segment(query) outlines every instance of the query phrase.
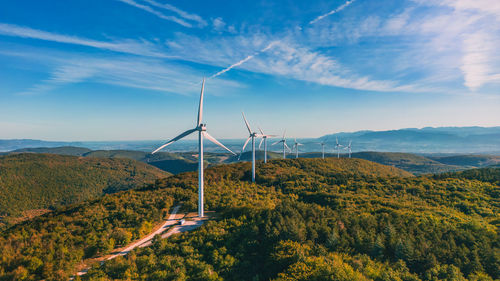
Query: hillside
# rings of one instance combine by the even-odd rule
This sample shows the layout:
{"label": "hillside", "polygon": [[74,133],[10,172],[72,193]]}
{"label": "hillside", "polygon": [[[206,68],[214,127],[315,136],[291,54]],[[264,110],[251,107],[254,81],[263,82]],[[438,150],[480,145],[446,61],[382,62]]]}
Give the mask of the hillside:
{"label": "hillside", "polygon": [[[413,177],[402,170],[358,159],[329,159],[272,160],[267,164],[257,164],[257,184],[249,183],[250,163],[220,165],[206,170],[206,209],[218,212],[213,219],[196,231],[174,236],[166,240],[155,240],[152,247],[139,249],[128,255],[95,266],[81,279],[86,280],[488,280],[500,278],[499,235],[497,231],[500,224],[498,186],[481,180],[456,177],[452,174],[438,178],[428,177]],[[196,210],[197,173],[191,172],[166,178],[147,188],[111,194],[95,200],[61,209],[6,230],[0,237],[0,280],[65,280],[82,260],[98,256],[143,235],[168,215],[167,211],[175,204],[182,203],[186,210]]]}
{"label": "hillside", "polygon": [[448,165],[466,166],[470,167],[474,167],[478,168],[488,166],[496,165],[500,164],[500,156],[490,155],[453,155],[455,156],[428,157],[438,162]]}
{"label": "hillside", "polygon": [[408,153],[386,152],[359,152],[351,154],[353,158],[359,158],[379,163],[385,165],[394,166],[399,168],[416,174],[431,173],[440,173],[445,172],[461,170],[465,168],[451,164],[447,164],[436,161],[423,156]]}
{"label": "hillside", "polygon": [[136,161],[125,159],[107,159],[66,156],[50,154],[38,154],[28,153],[26,154],[14,154],[0,157],[0,208],[2,216],[15,216],[20,215],[22,211],[38,209],[46,209],[76,203],[95,198],[105,193],[110,193],[142,186],[149,183],[153,183],[156,179],[169,176],[169,174],[154,167]]}
{"label": "hillside", "polygon": [[[240,161],[252,161],[252,151],[247,151],[245,152],[244,152],[240,155],[231,156],[224,162],[228,163],[232,163]],[[277,159],[282,159],[282,154],[268,151],[268,160]],[[259,160],[264,160],[264,151],[260,150],[256,150],[256,159]]]}
{"label": "hillside", "polygon": [[91,150],[87,148],[79,147],[67,146],[64,146],[60,147],[45,147],[29,148],[25,148],[12,151],[12,153],[42,153],[55,154],[64,155],[81,156],[85,154],[90,152]]}
{"label": "hillside", "polygon": [[[493,166],[488,168],[472,169],[463,171],[455,173],[446,173],[432,176],[437,179],[448,178],[458,178],[472,180],[476,180],[490,183],[495,184],[500,187],[500,167]],[[497,191],[497,196],[500,197],[500,188]]]}

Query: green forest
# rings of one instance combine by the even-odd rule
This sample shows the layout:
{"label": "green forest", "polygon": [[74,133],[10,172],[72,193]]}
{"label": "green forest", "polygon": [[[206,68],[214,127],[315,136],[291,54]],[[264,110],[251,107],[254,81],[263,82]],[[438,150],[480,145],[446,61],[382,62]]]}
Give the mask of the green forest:
{"label": "green forest", "polygon": [[37,209],[50,209],[95,198],[105,193],[113,193],[119,191],[143,186],[147,183],[152,183],[158,178],[166,177],[170,174],[149,165],[129,159],[117,159],[89,158],[48,154],[22,153],[24,154],[14,154],[0,157],[0,216],[7,216],[11,217],[20,216],[25,211]]}
{"label": "green forest", "polygon": [[[499,167],[436,175],[416,176],[400,169],[359,159],[274,159],[266,164],[258,161],[256,183],[250,183],[250,163],[238,163],[207,168],[205,175],[206,209],[217,212],[213,218],[199,229],[163,240],[155,238],[152,246],[135,250],[126,256],[93,266],[88,273],[74,280],[494,280],[500,278],[499,211],[500,204]],[[188,172],[162,179],[143,188],[110,194],[94,200],[60,208],[53,212],[13,226],[3,231],[0,237],[0,280],[67,280],[86,261],[112,251],[149,232],[154,226],[167,217],[171,207],[180,203],[185,210],[195,210],[197,201],[197,172]]]}

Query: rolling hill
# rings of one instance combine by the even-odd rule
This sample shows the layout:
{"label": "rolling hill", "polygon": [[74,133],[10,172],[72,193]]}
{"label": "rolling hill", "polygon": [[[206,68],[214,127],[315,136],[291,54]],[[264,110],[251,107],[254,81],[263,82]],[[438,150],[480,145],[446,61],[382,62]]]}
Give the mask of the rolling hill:
{"label": "rolling hill", "polygon": [[464,166],[465,167],[477,168],[489,166],[496,165],[500,164],[500,156],[490,155],[455,155],[453,156],[444,156],[436,157],[430,156],[429,158],[441,163],[448,165]]}
{"label": "rolling hill", "polygon": [[[249,182],[250,162],[214,166],[206,170],[206,208],[217,213],[197,231],[172,236],[165,240],[155,239],[151,247],[138,249],[126,256],[96,265],[80,279],[87,280],[373,280],[492,280],[500,278],[499,209],[498,186],[475,176],[470,179],[454,173],[443,174],[438,178],[427,176],[416,177],[402,170],[360,159],[302,159],[272,160],[267,164],[257,163],[257,183]],[[196,210],[197,173],[191,172],[165,178],[146,188],[110,194],[94,200],[62,208],[5,230],[0,237],[0,280],[67,280],[76,267],[148,233],[154,225],[165,219],[173,205],[182,204],[185,210]],[[481,174],[499,174],[500,170],[494,169]]]}
{"label": "rolling hill", "polygon": [[[231,156],[224,161],[224,162],[228,163],[232,163],[240,161],[252,161],[252,151],[247,151],[245,152],[244,152],[240,155]],[[282,154],[268,151],[268,160],[277,159],[282,159]],[[256,150],[256,159],[259,160],[264,160],[264,152],[260,150]]]}
{"label": "rolling hill", "polygon": [[462,170],[466,168],[457,165],[447,164],[436,161],[423,156],[408,153],[386,152],[359,152],[351,154],[353,158],[358,158],[367,160],[390,166],[394,166],[399,168],[416,174],[433,173],[438,173]]}
{"label": "rolling hill", "polygon": [[96,198],[106,193],[113,193],[118,191],[141,187],[158,179],[166,177],[170,174],[149,165],[129,159],[107,159],[46,154],[22,153],[24,154],[13,154],[0,157],[0,216],[19,216],[23,211],[53,208]]}
{"label": "rolling hill", "polygon": [[63,146],[61,147],[45,147],[29,148],[25,148],[12,151],[12,153],[41,153],[56,154],[63,155],[82,156],[87,153],[93,151],[87,148],[70,146]]}

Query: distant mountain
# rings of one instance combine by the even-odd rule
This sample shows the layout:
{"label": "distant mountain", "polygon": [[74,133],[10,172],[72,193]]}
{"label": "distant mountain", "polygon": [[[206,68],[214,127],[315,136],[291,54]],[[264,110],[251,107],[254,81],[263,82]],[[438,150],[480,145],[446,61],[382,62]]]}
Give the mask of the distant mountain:
{"label": "distant mountain", "polygon": [[[319,142],[324,140],[328,144],[325,148],[327,152],[332,152],[337,138],[342,145],[346,146],[351,139],[353,152],[368,151],[393,152],[428,153],[443,153],[464,154],[471,153],[496,154],[500,155],[500,127],[426,127],[421,129],[413,128],[383,131],[369,131],[343,132],[327,135],[316,139],[306,138],[297,140],[305,145],[301,147],[301,152],[317,152],[321,149]],[[83,147],[93,150],[126,150],[141,151],[148,153],[162,144],[165,141],[112,141],[52,142],[36,140],[0,140],[0,153],[24,148],[72,146]],[[197,142],[193,140],[180,140],[167,149],[173,153],[181,153],[197,151]],[[221,158],[227,157],[219,147],[207,142],[204,149],[218,159],[210,159],[209,162],[222,162]],[[222,143],[237,153],[241,150],[245,139],[223,139]],[[269,150],[279,152],[280,147],[270,145]]]}
{"label": "distant mountain", "polygon": [[47,141],[28,139],[12,139],[8,140],[0,140],[0,151],[10,151],[25,148],[32,148],[37,147],[35,148],[44,147],[49,147],[68,146],[69,144],[68,142],[52,141]]}
{"label": "distant mountain", "polygon": [[27,210],[52,208],[95,198],[105,193],[112,193],[137,187],[141,187],[149,183],[153,183],[156,179],[166,177],[170,174],[149,165],[129,159],[110,159],[69,156],[50,154],[20,153],[0,157],[0,216],[16,216]]}
{"label": "distant mountain", "polygon": [[44,153],[55,154],[64,155],[81,156],[92,151],[91,149],[80,147],[67,146],[63,146],[61,147],[44,147],[32,148],[28,148],[18,149],[11,152],[14,153]]}
{"label": "distant mountain", "polygon": [[352,140],[353,151],[390,151],[424,153],[500,153],[500,127],[446,127],[434,128],[426,127],[428,128],[417,129],[411,128],[407,129],[383,131],[363,131],[351,133],[338,133],[324,136],[319,139],[325,141],[333,148],[337,137],[340,143],[345,145]]}

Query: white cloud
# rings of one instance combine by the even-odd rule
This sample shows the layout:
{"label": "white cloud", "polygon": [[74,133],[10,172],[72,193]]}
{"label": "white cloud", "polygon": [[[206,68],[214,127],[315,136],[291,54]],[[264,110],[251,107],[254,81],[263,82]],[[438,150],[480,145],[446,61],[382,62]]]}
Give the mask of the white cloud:
{"label": "white cloud", "polygon": [[11,24],[0,23],[0,35],[42,40],[61,43],[78,45],[113,51],[118,52],[144,56],[167,58],[175,58],[175,57],[166,55],[162,52],[152,43],[145,41],[126,40],[111,42],[107,42],[72,36],[49,32]]}
{"label": "white cloud", "polygon": [[165,3],[160,3],[156,1],[152,0],[143,0],[147,3],[153,6],[167,10],[171,11],[177,14],[184,19],[196,22],[201,27],[203,27],[207,25],[206,21],[204,20],[199,16],[195,14],[191,14],[184,11],[172,5]]}
{"label": "white cloud", "polygon": [[[92,82],[167,93],[185,95],[198,94],[199,87],[191,82],[200,80],[203,74],[192,68],[154,58],[145,58],[126,56],[109,56],[104,57],[75,55],[70,53],[53,52],[41,54],[35,51],[13,52],[4,52],[0,50],[0,54],[11,56],[15,56],[32,64],[40,64],[50,69],[49,77],[30,87],[19,94],[36,94],[49,92],[73,83],[86,82]],[[245,87],[240,83],[223,79],[219,79],[210,82],[211,94],[218,95],[230,89]]]}
{"label": "white cloud", "polygon": [[162,19],[174,22],[179,24],[185,27],[192,27],[192,25],[183,20],[178,18],[174,16],[168,16],[154,9],[149,6],[138,3],[136,1],[132,0],[117,0],[119,1],[143,10],[152,14]]}
{"label": "white cloud", "polygon": [[341,11],[354,2],[356,0],[349,0],[337,8],[327,13],[320,16],[319,16],[313,20],[309,22],[309,24],[313,24],[323,19],[324,18],[336,13],[340,12]]}
{"label": "white cloud", "polygon": [[500,1],[496,0],[412,0],[418,3],[424,5],[443,6],[447,6],[452,8],[456,10],[469,10],[479,12],[484,14],[488,14],[493,15],[500,20]]}
{"label": "white cloud", "polygon": [[226,25],[222,18],[220,17],[213,19],[212,22],[214,29],[214,30],[219,31],[223,31]]}
{"label": "white cloud", "polygon": [[498,48],[500,41],[489,34],[480,32],[476,33],[464,35],[464,41],[463,46],[464,54],[461,69],[464,74],[464,85],[473,90],[477,90],[483,85],[489,83],[500,83],[500,56],[498,53]]}

